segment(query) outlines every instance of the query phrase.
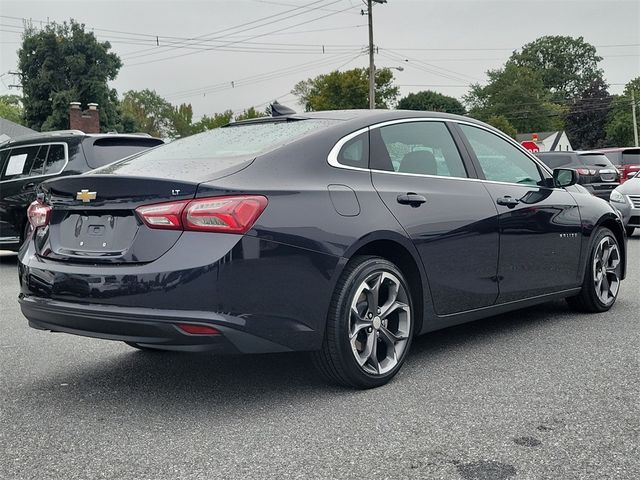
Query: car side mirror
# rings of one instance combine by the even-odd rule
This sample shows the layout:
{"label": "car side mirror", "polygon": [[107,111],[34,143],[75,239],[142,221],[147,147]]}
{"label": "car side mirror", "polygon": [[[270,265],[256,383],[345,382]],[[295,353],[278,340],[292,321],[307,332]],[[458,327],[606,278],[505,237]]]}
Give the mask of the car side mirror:
{"label": "car side mirror", "polygon": [[556,187],[567,187],[578,183],[579,175],[577,171],[573,169],[565,168],[555,168],[553,171],[553,175],[554,183]]}

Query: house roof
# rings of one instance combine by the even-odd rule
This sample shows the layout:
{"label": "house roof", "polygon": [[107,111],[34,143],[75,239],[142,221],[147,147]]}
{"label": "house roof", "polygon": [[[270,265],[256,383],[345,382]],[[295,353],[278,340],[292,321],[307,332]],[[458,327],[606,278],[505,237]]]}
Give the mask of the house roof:
{"label": "house roof", "polygon": [[37,132],[29,128],[23,126],[11,121],[0,117],[0,142],[9,139],[11,139],[27,135],[33,134]]}
{"label": "house roof", "polygon": [[516,135],[516,139],[518,142],[527,141],[531,141],[534,133],[536,133],[540,142],[554,135],[559,139],[563,131],[551,131],[549,132],[538,132],[518,134]]}

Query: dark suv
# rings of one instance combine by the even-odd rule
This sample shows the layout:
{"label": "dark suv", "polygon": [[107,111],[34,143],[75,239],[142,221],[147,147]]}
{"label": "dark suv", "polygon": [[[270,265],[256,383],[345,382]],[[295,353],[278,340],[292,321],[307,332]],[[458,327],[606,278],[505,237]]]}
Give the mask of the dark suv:
{"label": "dark suv", "polygon": [[140,135],[102,134],[86,134],[79,130],[50,132],[26,136],[0,144],[0,249],[17,250],[21,244],[28,226],[26,209],[36,196],[35,189],[38,184],[47,179],[59,176],[79,174],[100,167],[117,160],[163,143],[161,139]]}
{"label": "dark suv", "polygon": [[565,152],[540,152],[534,154],[539,158],[551,169],[560,168],[569,168],[577,170],[579,177],[579,183],[594,195],[608,201],[612,192],[620,183],[620,173],[607,157],[603,153],[597,152],[576,151],[576,152],[567,151]]}

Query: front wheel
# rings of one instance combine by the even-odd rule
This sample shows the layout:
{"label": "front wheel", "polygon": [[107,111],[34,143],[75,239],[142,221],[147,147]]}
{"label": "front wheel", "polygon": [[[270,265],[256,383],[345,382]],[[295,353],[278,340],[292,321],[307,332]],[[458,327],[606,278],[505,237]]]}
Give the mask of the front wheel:
{"label": "front wheel", "polygon": [[620,248],[617,240],[612,231],[606,228],[600,228],[595,232],[594,242],[590,254],[581,291],[577,296],[566,298],[569,305],[576,310],[586,312],[603,312],[609,310],[615,303],[619,289],[622,265]]}
{"label": "front wheel", "polygon": [[354,258],[346,267],[337,284],[327,320],[325,335],[321,350],[312,354],[314,364],[324,378],[334,383],[357,388],[371,388],[384,385],[399,371],[409,350],[413,334],[414,319],[411,294],[402,272],[392,263],[380,257],[363,256]]}

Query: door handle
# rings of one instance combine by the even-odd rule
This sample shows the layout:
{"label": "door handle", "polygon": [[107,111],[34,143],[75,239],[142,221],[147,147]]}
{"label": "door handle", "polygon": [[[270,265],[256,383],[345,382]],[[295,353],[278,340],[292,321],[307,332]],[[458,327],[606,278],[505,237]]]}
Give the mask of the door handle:
{"label": "door handle", "polygon": [[36,185],[36,183],[34,182],[30,182],[26,184],[25,183],[22,187],[23,192],[24,191],[34,188]]}
{"label": "door handle", "polygon": [[410,192],[403,195],[398,195],[397,202],[404,205],[409,205],[415,208],[419,207],[421,204],[426,203],[427,199],[423,196],[415,193]]}
{"label": "door handle", "polygon": [[496,202],[499,205],[506,206],[509,208],[513,208],[519,204],[520,200],[507,195],[507,196],[502,197],[497,199]]}

